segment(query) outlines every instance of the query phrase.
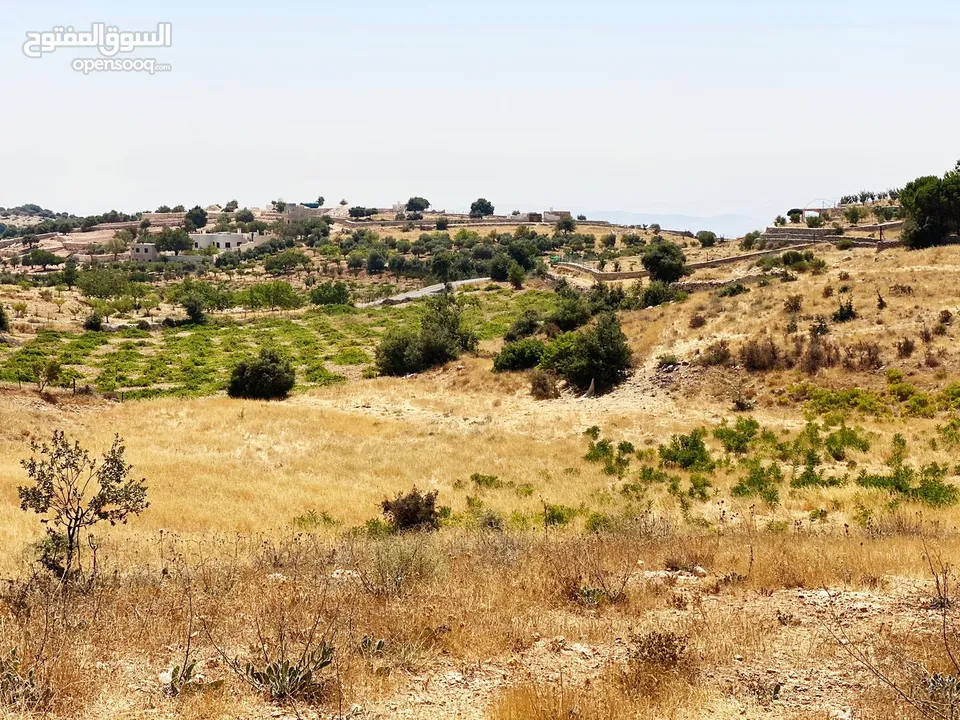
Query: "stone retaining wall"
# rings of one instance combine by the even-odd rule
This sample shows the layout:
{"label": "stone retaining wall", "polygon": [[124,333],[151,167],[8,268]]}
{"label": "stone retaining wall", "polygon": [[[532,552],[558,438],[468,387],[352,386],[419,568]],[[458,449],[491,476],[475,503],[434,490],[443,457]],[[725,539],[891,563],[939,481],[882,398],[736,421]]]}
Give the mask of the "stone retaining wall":
{"label": "stone retaining wall", "polygon": [[[649,273],[645,271],[611,272],[604,272],[588,266],[570,262],[559,262],[554,264],[554,267],[567,269],[591,275],[594,279],[603,281],[635,279],[648,277]],[[782,248],[758,251],[706,261],[697,262],[688,264],[688,268],[693,270],[716,267],[743,262],[762,257],[782,253]],[[794,249],[810,247],[813,243],[794,245]]]}

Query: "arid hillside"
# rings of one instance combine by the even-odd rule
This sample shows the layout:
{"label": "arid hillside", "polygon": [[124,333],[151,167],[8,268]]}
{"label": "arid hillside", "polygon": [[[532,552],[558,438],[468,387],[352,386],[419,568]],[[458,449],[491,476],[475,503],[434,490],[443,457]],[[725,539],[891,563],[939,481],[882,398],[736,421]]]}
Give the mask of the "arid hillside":
{"label": "arid hillside", "polygon": [[[818,246],[695,271],[679,284],[688,290],[659,305],[617,311],[633,359],[625,379],[608,393],[594,395],[561,384],[554,400],[531,397],[531,371],[493,372],[506,333],[528,309],[557,318],[556,278],[587,289],[590,276],[565,270],[515,289],[500,284],[461,291],[478,344],[458,359],[406,377],[373,377],[380,337],[423,318],[421,303],[339,315],[292,309],[280,317],[237,314],[226,324],[104,335],[92,350],[81,345],[82,331],[66,319],[56,338],[24,329],[0,356],[7,381],[0,391],[0,565],[5,582],[0,600],[0,698],[11,713],[72,717],[579,718],[941,718],[955,712],[956,642],[952,596],[956,589],[960,364],[956,343],[960,246],[911,251]],[[148,508],[115,527],[98,523],[80,555],[88,582],[60,587],[35,559],[54,556],[37,513],[22,511],[17,488],[28,484],[26,461],[59,429],[99,457],[119,433],[136,478],[146,478]],[[108,370],[135,380],[155,355],[211,370],[202,392],[136,400],[10,381],[27,348],[56,349],[93,383]],[[268,335],[308,364],[315,354],[343,377],[300,386],[284,401],[237,400],[214,390],[235,342],[256,344]],[[416,488],[423,494],[406,509],[427,519],[416,531],[398,532],[402,509],[382,504]],[[4,287],[7,304],[34,292],[25,316],[59,319],[57,308],[34,291]],[[314,673],[298,687],[257,673],[282,660]]]}

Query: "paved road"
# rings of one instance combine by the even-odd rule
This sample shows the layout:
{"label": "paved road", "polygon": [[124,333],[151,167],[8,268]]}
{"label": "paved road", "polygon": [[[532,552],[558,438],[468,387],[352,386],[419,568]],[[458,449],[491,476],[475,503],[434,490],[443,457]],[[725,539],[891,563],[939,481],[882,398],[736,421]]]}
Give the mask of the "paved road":
{"label": "paved road", "polygon": [[[367,303],[361,303],[356,306],[361,309],[383,305],[391,305],[400,304],[436,293],[442,292],[446,286],[445,284],[435,284],[418,290],[410,291],[386,298]],[[456,288],[466,285],[491,282],[491,278],[485,277],[465,280],[455,281],[448,284],[454,288]]]}

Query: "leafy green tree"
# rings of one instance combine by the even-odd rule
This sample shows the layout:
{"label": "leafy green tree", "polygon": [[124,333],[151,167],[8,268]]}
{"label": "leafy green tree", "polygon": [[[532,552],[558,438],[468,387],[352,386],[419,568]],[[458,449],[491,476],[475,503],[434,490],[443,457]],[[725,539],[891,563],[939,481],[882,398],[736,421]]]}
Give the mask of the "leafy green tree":
{"label": "leafy green tree", "polygon": [[230,215],[225,212],[219,215],[214,226],[214,232],[230,232],[233,224]]}
{"label": "leafy green tree", "polygon": [[354,206],[349,209],[348,213],[350,217],[356,219],[373,216],[378,212],[378,208],[368,208],[360,206]]}
{"label": "leafy green tree", "polygon": [[301,250],[295,249],[289,249],[275,255],[268,256],[264,262],[264,266],[266,271],[273,274],[283,274],[291,272],[299,268],[305,269],[311,266],[312,262],[309,256]]}
{"label": "leafy green tree", "polygon": [[899,199],[905,218],[903,237],[904,244],[912,248],[930,247],[943,241],[951,231],[960,232],[960,162],[958,168],[945,174],[943,179],[933,176],[921,177],[907,184],[899,194]]}
{"label": "leafy green tree", "polygon": [[187,232],[180,228],[173,228],[165,227],[157,236],[155,244],[158,251],[171,251],[178,256],[180,252],[184,252],[193,249],[193,242]]}
{"label": "leafy green tree", "polygon": [[449,227],[449,219],[445,216],[441,216],[437,218],[436,225],[436,229],[439,231],[446,231]]}
{"label": "leafy green tree", "polygon": [[556,232],[565,236],[565,237],[576,231],[577,224],[572,216],[562,216],[556,223],[555,228]]}
{"label": "leafy green tree", "polygon": [[158,214],[167,214],[172,212],[171,208],[166,205],[162,205],[157,208],[155,212]]}
{"label": "leafy green tree", "polygon": [[759,231],[751,231],[744,235],[740,243],[741,249],[748,251],[752,250],[759,240],[762,233]]}
{"label": "leafy green tree", "polygon": [[403,274],[407,266],[407,260],[404,255],[398,252],[391,255],[388,262],[389,270],[398,278]]}
{"label": "leafy green tree", "polygon": [[77,285],[85,296],[101,299],[108,299],[122,296],[129,292],[130,284],[127,276],[118,270],[103,268],[93,268],[80,272],[77,281]]}
{"label": "leafy green tree", "polygon": [[199,206],[195,206],[191,210],[187,212],[185,220],[193,227],[198,229],[206,226],[207,222],[207,212]]}
{"label": "leafy green tree", "polygon": [[26,266],[41,266],[44,271],[50,265],[58,265],[63,263],[64,259],[57,256],[49,251],[39,248],[35,248],[25,255],[22,259],[22,264]]}
{"label": "leafy green tree", "polygon": [[589,322],[591,316],[590,307],[580,294],[562,295],[558,302],[556,310],[546,320],[555,325],[562,331],[572,331]]}
{"label": "leafy green tree", "polygon": [[320,207],[324,207],[325,199],[323,195],[319,196],[317,202]]}
{"label": "leafy green tree", "polygon": [[608,392],[626,378],[629,370],[632,354],[618,318],[614,313],[602,313],[592,327],[558,336],[545,350],[540,364],[543,369],[553,371],[573,386],[585,391],[593,382],[598,393]]}
{"label": "leafy green tree", "polygon": [[263,348],[256,359],[242,360],[232,371],[227,390],[229,397],[263,400],[284,399],[296,384],[296,374],[291,360],[275,348]]}
{"label": "leafy green tree", "polygon": [[421,213],[427,210],[431,204],[428,200],[422,197],[416,196],[410,198],[407,202],[405,208],[407,212]]}
{"label": "leafy green tree", "polygon": [[126,253],[134,239],[132,231],[125,229],[115,231],[110,239],[105,243],[104,248],[108,254],[114,255],[114,261],[116,261],[121,253]]}
{"label": "leafy green tree", "polygon": [[463,352],[475,350],[478,340],[476,334],[467,327],[463,315],[464,305],[449,292],[427,299],[425,310],[421,318],[419,329],[405,328],[390,331],[385,335],[377,349],[376,360],[378,371],[384,375],[403,375],[422,371],[458,358]]}
{"label": "leafy green tree", "polygon": [[237,223],[250,223],[254,221],[254,216],[251,210],[247,208],[242,209],[237,211],[234,216]]}
{"label": "leafy green tree", "polygon": [[351,305],[351,300],[350,293],[348,285],[344,282],[340,281],[326,281],[314,287],[310,290],[310,303],[317,305]]}
{"label": "leafy green tree", "polygon": [[10,330],[10,325],[9,318],[4,307],[2,303],[0,303],[0,332],[8,333]]}
{"label": "leafy green tree", "polygon": [[852,206],[845,209],[844,216],[848,222],[853,225],[857,225],[862,217],[861,207],[856,206]]}
{"label": "leafy green tree", "polygon": [[382,274],[386,268],[386,258],[380,250],[374,249],[369,252],[366,259],[366,270],[369,275],[375,275]]}
{"label": "leafy green tree", "polygon": [[642,256],[641,262],[652,280],[668,283],[676,282],[690,273],[686,265],[686,258],[681,248],[676,243],[666,240],[654,242],[646,247]]}
{"label": "leafy green tree", "polygon": [[470,215],[471,218],[481,218],[495,214],[494,213],[494,206],[487,200],[483,198],[480,198],[471,204]]}
{"label": "leafy green tree", "polygon": [[508,280],[515,289],[522,289],[526,274],[522,266],[521,266],[516,262],[512,262],[509,267],[508,272]]}
{"label": "leafy green tree", "polygon": [[703,248],[706,248],[715,246],[717,241],[717,236],[715,232],[703,230],[697,233],[695,237]]}
{"label": "leafy green tree", "polygon": [[239,205],[237,200],[235,199],[228,202],[224,207],[224,211],[228,213],[236,211]]}
{"label": "leafy green tree", "polygon": [[493,368],[495,372],[515,371],[529,369],[539,365],[544,354],[546,347],[542,341],[532,338],[525,338],[513,342],[507,343],[503,348],[494,358]]}
{"label": "leafy green tree", "polygon": [[21,463],[31,483],[17,489],[23,511],[43,515],[49,542],[43,559],[46,566],[64,579],[70,579],[81,569],[80,554],[83,538],[97,523],[108,522],[112,525],[126,522],[129,517],[139,515],[148,507],[146,480],[130,478],[132,467],[124,459],[125,447],[120,437],[116,436],[112,446],[99,463],[77,442],[71,443],[61,430],[56,430],[50,444],[32,444],[33,457]]}

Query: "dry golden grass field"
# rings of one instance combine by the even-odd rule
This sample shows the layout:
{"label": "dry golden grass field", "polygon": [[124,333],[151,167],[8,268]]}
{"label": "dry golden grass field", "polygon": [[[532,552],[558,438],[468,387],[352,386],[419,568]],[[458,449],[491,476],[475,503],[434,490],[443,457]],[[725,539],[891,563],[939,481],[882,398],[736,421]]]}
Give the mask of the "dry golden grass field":
{"label": "dry golden grass field", "polygon": [[[960,711],[953,569],[959,561],[958,447],[960,246],[918,251],[823,247],[813,249],[825,268],[779,274],[737,264],[698,272],[690,280],[746,278],[742,294],[695,291],[681,302],[619,313],[634,357],[629,379],[605,396],[535,401],[526,373],[492,373],[492,357],[503,341],[485,336],[477,353],[412,377],[360,379],[298,392],[283,402],[255,402],[215,396],[125,401],[6,385],[0,388],[0,710],[12,717],[155,718],[457,718],[511,720],[650,718],[953,718]],[[123,526],[94,528],[96,551],[84,544],[82,558],[98,579],[81,587],[60,587],[34,562],[44,531],[37,515],[21,511],[17,488],[28,481],[22,462],[58,428],[100,456],[120,434],[135,476],[146,478],[150,506]],[[331,664],[316,671],[314,696],[275,700],[244,671],[282,658],[301,663],[324,644],[334,647]],[[386,533],[380,503],[415,488],[436,492],[443,519],[437,533]],[[708,458],[679,462],[669,450],[702,437]],[[751,418],[757,422],[739,450],[725,444],[724,432]],[[192,661],[203,681],[170,682]],[[842,323],[831,318],[850,297],[857,316]],[[35,315],[57,316],[56,308],[38,305]],[[810,339],[822,316],[827,333]]]}

